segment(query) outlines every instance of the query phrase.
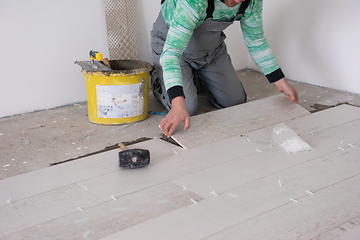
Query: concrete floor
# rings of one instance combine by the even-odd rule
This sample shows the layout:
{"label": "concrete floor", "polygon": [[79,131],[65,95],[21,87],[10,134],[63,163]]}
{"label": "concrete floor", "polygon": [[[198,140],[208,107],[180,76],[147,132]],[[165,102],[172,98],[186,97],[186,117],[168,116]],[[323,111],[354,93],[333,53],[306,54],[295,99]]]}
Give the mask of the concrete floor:
{"label": "concrete floor", "polygon": [[[0,171],[0,180],[13,176],[48,167],[52,165],[66,161],[71,161],[80,157],[117,148],[118,142],[132,142],[142,138],[152,138],[161,136],[161,132],[158,127],[159,123],[163,116],[150,114],[148,118],[141,122],[122,125],[110,126],[93,124],[88,121],[86,102],[69,106],[48,110],[7,117],[0,119],[0,160],[1,164]],[[326,88],[290,81],[291,85],[299,92],[299,104],[310,112],[314,112],[345,103],[360,107],[360,96],[358,95]],[[248,95],[248,102],[278,94],[275,86],[269,83],[262,74],[252,70],[242,70],[238,72]],[[207,95],[201,94],[199,98],[199,114],[215,110],[207,101]],[[149,102],[149,111],[158,112],[167,112],[154,98],[150,93]]]}

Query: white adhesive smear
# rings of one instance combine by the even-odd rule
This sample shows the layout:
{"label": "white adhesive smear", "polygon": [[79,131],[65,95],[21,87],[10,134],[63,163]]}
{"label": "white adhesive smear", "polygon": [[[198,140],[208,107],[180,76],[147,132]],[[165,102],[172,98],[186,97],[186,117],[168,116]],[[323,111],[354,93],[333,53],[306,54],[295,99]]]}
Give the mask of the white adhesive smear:
{"label": "white adhesive smear", "polygon": [[304,141],[294,132],[288,127],[283,123],[279,123],[281,124],[276,125],[273,130],[272,135],[274,141],[288,152],[291,153],[295,153],[303,151],[309,151],[314,149],[310,146]]}

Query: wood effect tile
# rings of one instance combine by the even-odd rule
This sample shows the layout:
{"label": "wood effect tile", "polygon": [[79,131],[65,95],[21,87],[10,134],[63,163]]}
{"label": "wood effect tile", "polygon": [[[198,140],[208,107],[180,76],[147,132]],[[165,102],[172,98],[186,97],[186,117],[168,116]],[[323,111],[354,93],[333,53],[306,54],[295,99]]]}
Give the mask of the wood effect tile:
{"label": "wood effect tile", "polygon": [[[223,216],[218,216],[215,219],[208,215],[211,212],[210,205],[205,206],[200,210],[196,210],[196,208],[204,204],[203,202],[191,205],[191,207],[187,207],[174,211],[170,213],[148,221],[116,233],[103,239],[109,240],[112,239],[201,239],[193,236],[198,236],[207,232],[216,231],[216,229],[222,229],[223,225],[229,222],[230,220]],[[205,225],[201,222],[197,222],[198,218],[203,212],[207,220]],[[220,205],[219,209],[223,209],[227,207]]]}
{"label": "wood effect tile", "polygon": [[300,136],[310,135],[312,133],[316,133],[328,129],[330,129],[336,126],[351,122],[355,120],[360,119],[360,108],[347,105],[342,105],[315,113],[288,121],[285,124],[289,127]]}
{"label": "wood effect tile", "polygon": [[296,104],[290,102],[287,98],[282,95],[277,95],[272,97],[271,97],[215,111],[195,116],[191,118],[191,126],[187,132],[183,132],[183,125],[180,125],[175,132],[172,137],[176,141],[182,146],[187,149],[198,147],[207,144],[215,142],[234,136],[239,135],[292,119],[310,114],[307,110]]}
{"label": "wood effect tile", "polygon": [[162,158],[152,161],[147,167],[136,169],[119,169],[115,172],[107,174],[81,182],[76,183],[79,187],[86,186],[89,192],[106,201],[109,200],[111,195],[118,197],[150,187],[190,173],[204,168],[204,166],[198,164],[198,159],[202,159],[206,156],[196,151],[189,156],[186,150],[185,152]]}
{"label": "wood effect tile", "polygon": [[[360,119],[360,108],[354,107],[347,105],[342,105],[340,106],[297,118],[283,122],[287,126],[302,138],[303,136],[313,135],[317,136],[318,132],[323,132],[344,124],[353,122]],[[272,136],[274,125],[247,133],[241,135],[243,138],[248,139],[253,143],[260,144],[264,146],[275,146],[276,144],[273,139]],[[347,129],[342,132],[347,134]],[[355,129],[351,132],[356,132]]]}
{"label": "wood effect tile", "polygon": [[[349,179],[355,178],[359,179],[360,173],[360,163],[357,159],[358,153],[357,149],[351,148],[345,153],[341,151],[334,152],[329,154],[304,163],[284,171],[240,186],[221,194],[222,195],[227,195],[239,201],[239,203],[233,204],[235,212],[240,215],[245,214],[251,219],[271,211],[270,206],[277,206],[272,209],[276,209],[284,205],[292,204],[294,203],[288,199],[292,198],[300,202],[307,198],[315,196],[322,191]],[[330,197],[335,204],[341,203],[346,204],[347,193],[338,193],[334,190],[334,195]],[[311,239],[306,237],[302,238],[283,236],[277,236],[269,239]],[[219,239],[237,239],[238,234],[231,237],[220,235]],[[311,190],[315,195],[307,193],[306,190]],[[261,237],[249,239],[264,239],[266,235]],[[282,186],[279,186],[278,179],[281,179]],[[278,201],[279,206],[272,205]],[[273,218],[284,218],[280,215]],[[360,181],[352,186],[354,187],[360,183]],[[284,215],[288,215],[285,210]],[[359,212],[360,209],[354,208]],[[295,229],[289,229],[290,232]],[[328,202],[328,199],[323,200]],[[241,226],[240,222],[238,225]]]}
{"label": "wood effect tile", "polygon": [[[336,184],[347,176],[352,176],[359,168],[356,160],[360,150],[357,132],[357,119],[349,121],[344,124],[331,121],[331,127],[319,128],[314,136],[307,134],[303,135],[304,140],[314,147],[314,151],[295,154],[286,153],[278,146],[271,148],[262,142],[254,140],[249,132],[251,142],[238,136],[231,138],[230,143],[224,140],[219,144],[222,148],[227,147],[228,151],[221,153],[215,144],[187,150],[172,149],[162,156],[162,149],[158,147],[159,155],[148,167],[135,172],[128,171],[120,177],[116,175],[120,169],[108,173],[92,168],[101,166],[97,163],[109,162],[109,170],[113,163],[103,156],[95,159],[83,173],[79,169],[73,172],[64,180],[60,175],[54,175],[64,181],[74,180],[76,171],[80,173],[79,179],[86,179],[75,183],[82,189],[86,184],[90,192],[108,202],[88,208],[83,212],[79,211],[29,228],[19,232],[15,229],[24,229],[25,225],[8,225],[0,229],[2,232],[7,231],[6,239],[24,239],[28,236],[36,236],[40,238],[51,238],[52,234],[66,239],[87,237],[89,239],[97,239],[114,233],[113,237],[126,236],[126,239],[140,239],[135,236],[151,239],[200,239],[247,222],[262,215],[270,213],[293,203],[288,198],[293,196],[301,202],[311,196],[303,192],[303,188],[317,189],[314,196],[321,196],[317,194],[327,189],[329,184]],[[153,189],[155,195],[160,192],[164,194],[155,202],[159,205],[167,204],[168,195],[180,200],[186,194],[186,204],[149,212],[148,209],[160,209],[146,203],[155,197],[152,193],[142,194],[149,189]],[[194,177],[195,184],[177,183],[175,192],[182,191],[180,196],[167,187],[156,189],[155,187],[170,180],[174,181],[198,174],[203,171],[209,171],[200,182]],[[129,213],[127,208],[122,205],[109,206],[128,196],[128,205],[140,206],[144,205],[143,212]],[[343,150],[338,149],[339,143],[336,138],[340,135],[344,138],[344,144],[350,141],[354,143],[354,147],[345,146]],[[109,210],[122,214],[122,221],[109,214]],[[216,180],[220,181],[219,190],[209,187],[213,182],[217,184]],[[281,189],[277,184],[277,178],[285,179]],[[95,173],[100,175],[88,181],[85,177]],[[7,216],[15,220],[20,218],[10,212]],[[214,167],[218,167],[224,174],[217,174]],[[188,200],[189,197],[199,201],[195,204]],[[203,196],[192,193],[195,185],[200,191],[193,191]],[[337,193],[329,197],[336,202]],[[144,234],[147,227],[151,231],[151,235]],[[226,174],[227,168],[222,164],[229,164],[230,171]],[[352,215],[343,219],[349,221],[355,217]],[[244,175],[238,176],[236,170],[243,171]],[[8,211],[4,203],[0,210]],[[0,197],[6,202],[8,198],[1,195],[0,190]],[[140,199],[144,202],[133,202],[133,199]],[[118,200],[111,200],[111,195],[115,196]],[[315,120],[309,124],[316,124],[321,125]],[[182,190],[183,185],[187,186],[188,190]],[[340,194],[346,199],[346,192]],[[120,225],[124,230],[118,233]],[[214,189],[218,196],[211,194]],[[11,191],[6,186],[2,186],[7,191]],[[355,205],[355,213],[360,209]],[[5,220],[0,217],[0,225]],[[257,131],[260,138],[262,130]],[[67,229],[66,233],[58,229]],[[101,224],[101,231],[96,226]],[[261,153],[255,149],[262,149]],[[307,173],[302,175],[297,172]],[[144,148],[150,148],[144,144]],[[15,198],[15,204],[19,201]],[[179,200],[179,204],[185,201]],[[240,152],[238,157],[236,151]],[[304,127],[308,126],[303,122]],[[204,190],[204,186],[209,188]]]}
{"label": "wood effect tile", "polygon": [[359,238],[360,234],[360,216],[358,217],[353,219],[325,233],[321,234],[318,238],[320,240],[356,240]]}
{"label": "wood effect tile", "polygon": [[[173,184],[169,183],[164,183],[121,197],[116,200],[110,200],[106,202],[86,209],[82,212],[78,211],[67,215],[26,229],[9,235],[6,239],[28,239],[28,236],[32,236],[33,239],[53,239],[55,235],[59,239],[82,239],[85,234],[87,239],[99,239],[115,233],[122,230],[168,213],[186,206],[193,204],[190,199],[202,200],[202,198]],[[147,232],[141,231],[141,232],[147,236]]]}
{"label": "wood effect tile", "polygon": [[[117,239],[136,240],[142,239],[144,240],[148,239],[165,240],[170,240],[168,239],[177,240],[193,240],[181,234],[181,230],[177,228],[168,227],[164,227],[163,223],[156,220],[153,221],[149,221],[142,223],[130,228],[120,231],[108,236],[101,238],[101,240],[119,240]],[[141,231],[138,230],[141,229]]]}
{"label": "wood effect tile", "polygon": [[[238,187],[227,192],[203,200],[199,202],[180,209],[116,233],[105,239],[171,239],[172,235],[177,239],[203,239],[209,237],[209,239],[236,239],[240,236],[245,236],[244,239],[309,239],[326,230],[330,229],[340,220],[349,220],[360,214],[360,203],[357,199],[360,195],[360,191],[357,186],[360,181],[360,175],[325,186],[314,195],[305,194],[295,203],[288,199],[295,193],[293,188],[284,189],[269,182],[261,179]],[[356,192],[349,193],[350,205],[343,212],[342,205],[347,205],[348,199],[347,191],[356,188]],[[147,237],[140,229],[151,229],[151,238]],[[172,229],[171,233],[166,232],[166,238],[162,238],[162,229]],[[300,228],[297,220],[301,221]],[[304,223],[305,230],[301,229]],[[267,235],[269,231],[272,235]]]}
{"label": "wood effect tile", "polygon": [[88,192],[74,185],[70,185],[65,187],[64,187],[40,194],[26,198],[21,200],[15,201],[2,207],[8,211],[2,214],[2,218],[7,219],[12,217],[17,219],[15,223],[17,231],[33,226],[79,211],[78,207],[83,210],[104,202]]}
{"label": "wood effect tile", "polygon": [[[229,149],[232,154],[237,153],[236,148],[242,149],[245,145],[248,150],[253,149],[253,153],[238,158],[231,161],[225,161],[221,164],[171,181],[179,185],[187,185],[191,190],[204,197],[210,197],[212,189],[221,192],[236,186],[236,184],[243,184],[259,177],[263,177],[268,175],[310,160],[334,152],[341,151],[350,147],[347,143],[352,141],[351,147],[355,147],[360,141],[360,123],[360,119],[336,123],[332,120],[330,128],[318,129],[315,135],[306,135],[303,139],[315,149],[309,152],[303,152],[295,154],[287,153],[278,146],[272,148],[260,140],[261,136],[271,136],[272,127],[258,130],[242,137],[241,141],[238,139],[234,141],[235,137],[221,141],[220,149]],[[208,152],[212,156],[216,155],[215,148],[216,143],[203,146],[195,149],[202,149],[203,152]],[[352,111],[351,107],[344,106],[345,111]],[[305,116],[292,121],[299,121],[303,118],[309,118],[309,116]],[[321,121],[313,121],[314,124],[321,125]],[[255,147],[263,152],[255,153]],[[342,145],[339,139],[344,139]],[[336,113],[336,108],[331,110]],[[230,160],[235,155],[230,155]],[[245,137],[248,141],[244,141]]]}
{"label": "wood effect tile", "polygon": [[318,236],[360,215],[360,189],[358,186],[360,182],[360,175],[337,183],[321,190],[312,196],[307,196],[301,199],[296,203],[292,202],[257,216],[214,235],[210,235],[206,239],[238,239],[238,235],[246,239],[318,239]]}
{"label": "wood effect tile", "polygon": [[13,201],[19,200],[59,188],[106,173],[116,171],[118,167],[116,160],[118,158],[116,150],[98,154],[107,160],[100,162],[98,160],[98,156],[92,156],[82,159],[31,172],[24,174],[4,179],[0,181],[0,205],[5,204],[7,199],[11,197]]}
{"label": "wood effect tile", "polygon": [[[207,236],[218,232],[251,218],[253,212],[249,210],[241,213],[235,211],[238,207],[248,203],[249,207],[253,201],[264,203],[264,199],[260,200],[258,196],[250,194],[253,188],[249,188],[247,192],[246,189],[239,198],[234,198],[224,194],[201,200],[198,203],[187,206],[143,223],[124,230],[104,239],[171,239],[173,235],[175,239],[202,239]],[[286,203],[287,201],[284,197],[278,196],[274,196],[278,199],[273,199],[263,206],[260,211],[270,210]],[[151,231],[151,237],[148,237],[140,230],[143,229]],[[163,229],[167,229],[165,238],[163,236]],[[254,210],[260,205],[253,205]],[[267,186],[268,182],[261,182]],[[167,232],[171,229],[171,233]]]}
{"label": "wood effect tile", "polygon": [[[118,154],[119,150],[110,151],[94,155],[84,158],[51,167],[35,171],[9,178],[4,179],[0,181],[0,206],[5,205],[8,199],[10,198],[14,201],[25,198],[61,187],[71,184],[79,182],[119,170],[118,161]],[[174,151],[181,152],[184,150],[174,145],[159,139],[154,139],[133,145],[129,148],[142,148],[149,149],[151,157],[151,161],[170,155],[175,155]]]}
{"label": "wood effect tile", "polygon": [[[188,150],[180,151],[176,154],[166,157],[157,159],[151,162],[151,164],[145,168],[139,169],[118,169],[118,171],[81,182],[76,184],[80,187],[86,186],[91,193],[106,201],[110,199],[111,195],[117,196],[122,196],[160,183],[201,171],[210,167],[214,167],[214,171],[212,174],[216,176],[218,172],[214,166],[218,165],[235,158],[237,156],[245,156],[250,153],[260,154],[255,149],[261,145],[255,145],[240,137],[234,137],[227,140],[224,140],[219,143],[210,144],[207,148],[203,147]],[[190,186],[192,182],[177,182],[180,187],[184,186]],[[228,150],[223,152],[219,151],[218,146],[223,147],[228,146]],[[244,176],[233,173],[242,179]],[[208,183],[205,179],[203,185]],[[232,144],[227,143],[230,141]]]}
{"label": "wood effect tile", "polygon": [[[253,146],[252,153],[211,167],[171,180],[171,182],[180,186],[186,185],[190,191],[192,191],[206,198],[212,196],[211,191],[214,190],[217,192],[221,193],[237,186],[243,184],[259,179],[283,170],[300,164],[313,159],[339,150],[336,143],[326,140],[320,139],[315,136],[308,136],[303,139],[315,148],[313,151],[300,152],[296,154],[288,153],[279,146],[276,146],[272,148],[261,148],[261,152],[257,152]],[[228,141],[228,145],[232,145],[232,141]],[[249,148],[251,144],[245,143]],[[198,160],[204,162],[206,160]]]}
{"label": "wood effect tile", "polygon": [[354,148],[348,148],[345,150],[339,150],[304,163],[287,169],[264,178],[264,180],[272,182],[275,185],[279,179],[281,181],[283,190],[289,189],[297,189],[298,195],[305,194],[307,190],[315,194],[322,189],[330,185],[335,184],[344,180],[360,174],[360,170],[359,151]]}
{"label": "wood effect tile", "polygon": [[[28,227],[30,226],[20,218],[11,213],[12,212],[5,207],[6,206],[1,206],[0,209],[0,231],[4,236],[19,231]],[[1,237],[1,233],[0,235]]]}
{"label": "wood effect tile", "polygon": [[359,119],[343,124],[334,127],[317,133],[316,136],[322,139],[331,139],[336,142],[338,143],[339,147],[345,148],[355,144],[360,143],[360,119]]}
{"label": "wood effect tile", "polygon": [[203,165],[212,166],[208,163],[219,164],[231,160],[257,152],[256,149],[265,149],[269,146],[265,146],[260,143],[252,142],[247,138],[240,135],[221,140],[213,143],[207,144],[193,149],[187,150],[191,153],[196,151],[201,153],[207,156],[205,159],[199,160]]}

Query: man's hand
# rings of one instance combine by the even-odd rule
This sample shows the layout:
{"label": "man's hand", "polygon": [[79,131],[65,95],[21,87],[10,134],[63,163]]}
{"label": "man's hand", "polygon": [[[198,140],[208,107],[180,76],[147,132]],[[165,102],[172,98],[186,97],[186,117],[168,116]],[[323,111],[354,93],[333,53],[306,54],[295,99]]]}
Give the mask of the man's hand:
{"label": "man's hand", "polygon": [[172,133],[173,133],[181,122],[185,121],[185,125],[184,130],[185,132],[190,126],[190,116],[186,108],[185,104],[184,97],[180,96],[175,98],[170,102],[172,103],[172,107],[168,114],[162,119],[160,123],[160,127],[163,132],[167,137],[171,137]]}
{"label": "man's hand", "polygon": [[279,92],[283,92],[290,100],[292,102],[298,103],[298,95],[295,89],[287,82],[285,78],[282,78],[274,83],[276,86]]}

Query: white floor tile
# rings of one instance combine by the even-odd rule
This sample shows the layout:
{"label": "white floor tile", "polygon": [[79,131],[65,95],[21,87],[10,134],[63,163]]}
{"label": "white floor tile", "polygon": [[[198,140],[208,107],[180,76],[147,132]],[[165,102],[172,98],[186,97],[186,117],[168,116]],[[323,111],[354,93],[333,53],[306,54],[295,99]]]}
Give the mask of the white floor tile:
{"label": "white floor tile", "polygon": [[360,216],[360,204],[359,200],[360,194],[360,189],[358,186],[360,182],[359,176],[357,176],[343,181],[321,190],[316,194],[312,196],[307,196],[299,200],[297,203],[293,202],[264,213],[246,221],[238,224],[215,235],[209,235],[208,239],[238,239],[240,236],[245,239],[318,239],[318,236],[343,223],[349,221],[354,218]]}
{"label": "white floor tile", "polygon": [[292,119],[310,114],[310,113],[299,105],[290,102],[287,98],[282,95],[278,95],[251,102],[199,115],[191,118],[191,126],[186,133],[182,130],[184,125],[179,125],[172,138],[179,143],[183,147],[188,149],[198,147],[207,144],[220,141],[220,140],[239,135]]}
{"label": "white floor tile", "polygon": [[[51,239],[55,237],[62,239],[200,239],[238,239],[240,235],[245,239],[306,239],[324,236],[335,228],[360,216],[359,188],[360,178],[360,128],[360,110],[346,105],[287,121],[286,125],[296,132],[314,150],[295,154],[289,153],[273,142],[271,135],[273,125],[243,134],[238,134],[208,143],[199,139],[194,142],[202,146],[185,150],[159,139],[144,142],[128,147],[150,149],[151,161],[149,166],[139,169],[119,169],[118,164],[118,149],[75,161],[6,179],[0,181],[0,239],[27,239],[29,235],[35,239]],[[259,126],[266,120],[260,117],[252,122],[252,126]],[[271,100],[283,102],[278,95]],[[255,115],[244,112],[245,119]],[[294,108],[289,104],[285,107]]]}
{"label": "white floor tile", "polygon": [[28,227],[33,226],[76,212],[80,211],[79,208],[85,210],[90,207],[103,203],[104,202],[83,189],[79,188],[74,185],[67,186],[37,195],[13,202],[4,206],[8,213],[1,214],[5,219],[14,216],[22,221],[19,221],[23,227],[15,227],[19,230],[22,230]]}
{"label": "white floor tile", "polygon": [[[118,153],[120,149],[106,152],[90,156],[85,158],[35,171],[9,178],[0,181],[0,206],[5,204],[10,197],[14,201],[35,195],[44,192],[49,191],[61,187],[97,177],[106,174],[119,171],[119,160]],[[181,152],[184,150],[174,145],[159,139],[153,139],[148,141],[129,146],[129,148],[146,148],[150,151],[151,161],[156,161],[156,159],[171,155],[175,155],[174,151]]]}
{"label": "white floor tile", "polygon": [[[34,239],[53,239],[54,237],[58,239],[82,239],[83,235],[87,235],[86,239],[99,239],[117,232],[131,227],[186,206],[193,204],[190,199],[196,199],[200,202],[202,198],[173,184],[169,183],[165,183],[152,187],[118,198],[110,200],[106,202],[86,209],[82,212],[78,211],[26,229],[7,236],[7,239],[26,239],[29,235]],[[148,234],[142,230],[141,232],[146,235]]]}

